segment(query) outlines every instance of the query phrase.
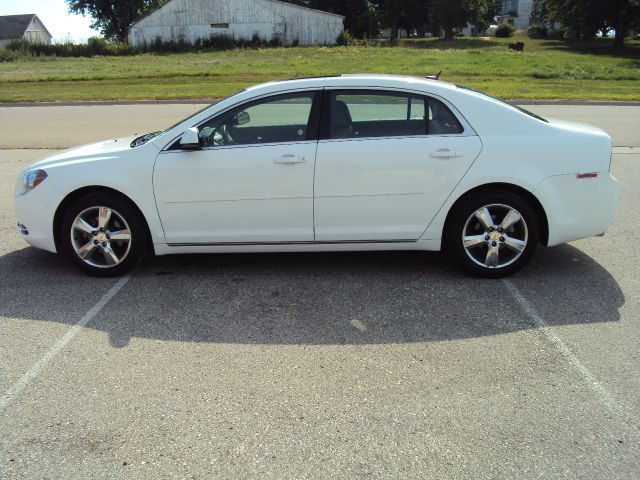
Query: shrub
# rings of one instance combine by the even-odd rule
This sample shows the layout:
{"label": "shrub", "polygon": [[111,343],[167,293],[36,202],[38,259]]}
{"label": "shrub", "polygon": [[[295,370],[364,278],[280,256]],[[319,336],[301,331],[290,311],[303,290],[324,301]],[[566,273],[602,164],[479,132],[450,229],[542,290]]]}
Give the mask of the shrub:
{"label": "shrub", "polygon": [[528,32],[527,32],[529,37],[533,39],[540,38],[546,38],[548,33],[546,26],[538,24],[534,24],[529,27]]}
{"label": "shrub", "polygon": [[208,46],[206,43],[204,46],[209,49],[219,50],[230,49],[235,48],[236,45],[233,38],[227,35],[221,34],[210,36]]}
{"label": "shrub", "polygon": [[343,30],[338,36],[336,40],[337,45],[345,46],[349,46],[353,43],[353,39],[351,35],[348,30]]}
{"label": "shrub", "polygon": [[515,30],[514,29],[511,25],[507,23],[503,23],[497,27],[495,34],[496,37],[501,38],[505,38],[513,36]]}
{"label": "shrub", "polygon": [[111,56],[127,55],[131,54],[131,50],[127,44],[120,44],[110,43],[100,38],[94,37],[88,40],[86,44],[74,44],[70,42],[51,44],[33,44],[22,40],[12,41],[6,48],[20,56],[28,56],[37,57],[44,56],[67,57],[90,57],[98,55]]}
{"label": "shrub", "polygon": [[254,45],[255,46],[259,46],[262,42],[262,41],[258,33],[256,32],[254,32],[252,36],[251,41],[250,43]]}
{"label": "shrub", "polygon": [[[42,57],[46,56],[61,57],[125,56],[145,53],[160,54],[226,50],[237,48],[250,48],[281,47],[283,41],[276,35],[270,40],[262,39],[256,32],[251,39],[236,39],[226,34],[214,34],[207,38],[199,38],[191,44],[183,38],[171,41],[163,41],[159,36],[150,42],[134,47],[120,43],[113,43],[98,37],[89,38],[87,43],[78,45],[68,42],[53,44],[34,44],[23,41],[13,41],[4,49],[0,49],[0,62],[12,61],[20,57]],[[292,46],[299,46],[299,40],[295,39]]]}
{"label": "shrub", "polygon": [[6,62],[10,62],[15,60],[18,58],[18,54],[16,52],[2,48],[0,48],[0,63]]}
{"label": "shrub", "polygon": [[569,29],[566,27],[562,26],[557,29],[550,32],[549,36],[550,36],[554,38],[565,39],[569,37]]}
{"label": "shrub", "polygon": [[283,43],[281,39],[278,35],[274,35],[267,45],[272,48],[281,47]]}

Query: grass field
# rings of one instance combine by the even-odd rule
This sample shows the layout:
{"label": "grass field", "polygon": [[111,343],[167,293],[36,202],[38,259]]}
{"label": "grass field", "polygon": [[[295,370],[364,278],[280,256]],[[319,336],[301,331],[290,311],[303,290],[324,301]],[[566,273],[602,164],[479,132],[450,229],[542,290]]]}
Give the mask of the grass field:
{"label": "grass field", "polygon": [[[398,47],[372,47],[368,46],[250,49],[199,53],[82,58],[23,58],[12,62],[0,63],[0,102],[165,99],[213,99],[228,95],[249,85],[274,79],[342,73],[356,73],[367,72],[424,75],[443,70],[441,79],[463,85],[505,99],[640,100],[640,42],[632,41],[622,50],[613,50],[607,40],[588,42],[566,42],[555,40],[523,39],[457,39],[453,41],[430,40],[418,41]],[[506,43],[517,40],[525,41],[525,52],[515,52],[507,49]]]}

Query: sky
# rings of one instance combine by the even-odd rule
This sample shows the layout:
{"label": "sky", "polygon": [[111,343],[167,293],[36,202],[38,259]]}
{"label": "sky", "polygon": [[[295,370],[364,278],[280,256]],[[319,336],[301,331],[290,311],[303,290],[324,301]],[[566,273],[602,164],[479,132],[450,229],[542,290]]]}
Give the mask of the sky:
{"label": "sky", "polygon": [[100,34],[90,28],[91,18],[68,13],[68,7],[64,0],[0,0],[0,15],[27,14],[36,14],[42,21],[46,27],[54,37],[54,41],[63,41],[69,38],[76,43],[84,42],[87,38]]}

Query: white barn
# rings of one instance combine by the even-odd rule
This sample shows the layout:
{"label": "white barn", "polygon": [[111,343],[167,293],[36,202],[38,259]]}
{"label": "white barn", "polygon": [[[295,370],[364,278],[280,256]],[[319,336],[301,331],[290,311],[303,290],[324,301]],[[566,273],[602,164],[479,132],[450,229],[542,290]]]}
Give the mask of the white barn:
{"label": "white barn", "polygon": [[338,36],[343,30],[343,16],[307,8],[275,0],[171,0],[130,27],[129,42],[134,47],[150,43],[158,39],[165,41],[175,41],[182,40],[192,43],[199,38],[208,38],[214,35],[225,35],[237,39],[251,39],[255,34],[264,40],[278,39],[285,44],[299,43],[300,45],[335,44]]}
{"label": "white barn", "polygon": [[6,46],[11,42],[17,40],[23,40],[31,43],[44,44],[50,44],[52,39],[52,35],[44,25],[37,15],[33,14],[27,14],[23,15],[16,15],[0,16],[0,47]]}

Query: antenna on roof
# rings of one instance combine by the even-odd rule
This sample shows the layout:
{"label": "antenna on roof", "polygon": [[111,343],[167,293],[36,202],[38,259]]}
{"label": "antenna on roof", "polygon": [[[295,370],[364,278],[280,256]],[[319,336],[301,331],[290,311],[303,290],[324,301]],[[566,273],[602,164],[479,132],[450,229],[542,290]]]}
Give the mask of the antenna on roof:
{"label": "antenna on roof", "polygon": [[441,70],[435,75],[427,75],[426,78],[432,80],[439,80],[439,78],[442,72],[442,70]]}

